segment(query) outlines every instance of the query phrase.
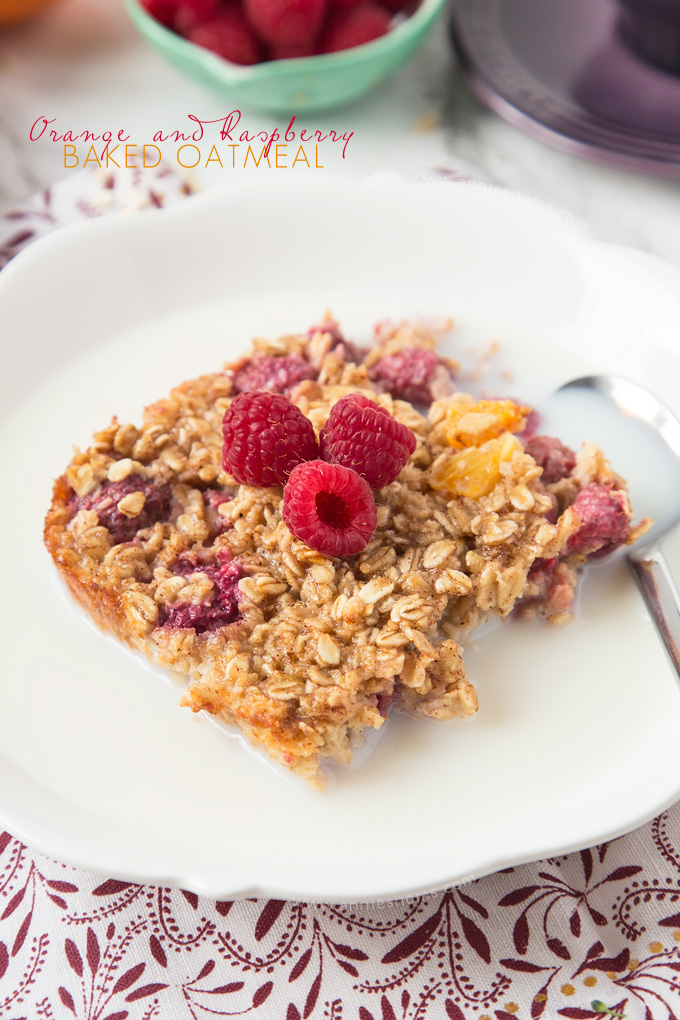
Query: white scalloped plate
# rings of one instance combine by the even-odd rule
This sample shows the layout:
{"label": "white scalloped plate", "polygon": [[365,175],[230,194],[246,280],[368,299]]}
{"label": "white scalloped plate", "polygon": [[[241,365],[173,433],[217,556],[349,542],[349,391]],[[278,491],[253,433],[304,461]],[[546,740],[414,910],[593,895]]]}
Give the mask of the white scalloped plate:
{"label": "white scalloped plate", "polygon": [[680,363],[676,350],[680,304],[677,272],[647,256],[590,241],[555,217],[504,195],[462,186],[411,186],[386,178],[362,184],[325,178],[312,184],[240,185],[205,194],[164,212],[105,219],[54,234],[19,256],[0,276],[0,317],[5,344],[0,427],[4,488],[0,519],[4,539],[0,591],[4,667],[0,679],[0,818],[16,835],[55,858],[121,879],[183,886],[213,897],[258,895],[338,901],[388,898],[464,881],[497,869],[606,840],[643,822],[680,796],[680,696],[653,627],[620,557],[587,573],[576,622],[562,629],[512,622],[488,634],[465,656],[480,697],[480,713],[465,723],[437,724],[392,717],[373,751],[359,767],[342,771],[324,796],[282,776],[209,721],[177,706],[178,690],[79,617],[57,585],[40,536],[52,478],[62,471],[72,449],[116,413],[125,421],[177,381],[214,369],[243,349],[250,336],[302,330],[330,306],[351,333],[368,334],[374,319],[415,314],[454,314],[460,324],[449,351],[501,342],[500,364],[514,369],[510,391],[541,403],[559,381],[591,370],[614,369],[644,382],[680,410]]}

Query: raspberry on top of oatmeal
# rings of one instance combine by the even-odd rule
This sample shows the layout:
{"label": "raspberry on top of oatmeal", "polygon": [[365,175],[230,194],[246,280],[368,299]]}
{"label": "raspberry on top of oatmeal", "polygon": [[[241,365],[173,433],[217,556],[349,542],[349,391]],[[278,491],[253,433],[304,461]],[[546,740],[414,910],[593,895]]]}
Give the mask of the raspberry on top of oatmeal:
{"label": "raspberry on top of oatmeal", "polygon": [[323,762],[347,763],[366,728],[383,726],[389,708],[435,719],[469,716],[477,710],[477,694],[466,676],[462,646],[471,630],[491,615],[545,615],[553,624],[568,621],[580,563],[635,539],[647,523],[633,527],[625,486],[596,447],[586,445],[578,455],[553,438],[535,435],[536,415],[515,400],[483,400],[455,390],[460,368],[436,352],[436,338],[451,327],[447,322],[378,323],[373,347],[363,348],[344,336],[337,322],[329,318],[305,332],[272,340],[255,339],[250,354],[224,370],[183,383],[148,408],[140,425],[112,423],[94,436],[91,447],[76,454],[56,484],[45,526],[45,542],[72,593],[103,628],[190,681],[181,703],[239,725],[251,741],[316,786],[323,783]]}

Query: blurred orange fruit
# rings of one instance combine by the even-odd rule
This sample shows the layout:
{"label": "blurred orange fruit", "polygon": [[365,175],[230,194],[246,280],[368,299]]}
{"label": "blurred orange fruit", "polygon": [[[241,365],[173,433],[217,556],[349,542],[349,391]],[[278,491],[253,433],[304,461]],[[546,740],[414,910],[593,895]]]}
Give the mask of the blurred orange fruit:
{"label": "blurred orange fruit", "polygon": [[51,0],[0,0],[0,26],[22,20],[31,16],[53,1]]}

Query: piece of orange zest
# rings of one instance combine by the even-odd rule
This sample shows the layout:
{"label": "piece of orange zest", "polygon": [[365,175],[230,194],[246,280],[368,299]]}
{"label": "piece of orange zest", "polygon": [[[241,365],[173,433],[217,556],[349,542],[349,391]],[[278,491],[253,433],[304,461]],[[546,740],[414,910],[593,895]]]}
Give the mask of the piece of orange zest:
{"label": "piece of orange zest", "polygon": [[507,432],[518,432],[523,430],[531,408],[507,400],[480,400],[474,403],[452,402],[448,405],[446,413],[446,435],[448,443],[456,449],[479,446]]}
{"label": "piece of orange zest", "polygon": [[476,499],[486,496],[494,489],[501,479],[501,465],[523,449],[519,440],[508,431],[498,438],[494,438],[479,446],[469,447],[452,455],[434,472],[432,483],[434,488],[444,490],[455,496],[463,496]]}

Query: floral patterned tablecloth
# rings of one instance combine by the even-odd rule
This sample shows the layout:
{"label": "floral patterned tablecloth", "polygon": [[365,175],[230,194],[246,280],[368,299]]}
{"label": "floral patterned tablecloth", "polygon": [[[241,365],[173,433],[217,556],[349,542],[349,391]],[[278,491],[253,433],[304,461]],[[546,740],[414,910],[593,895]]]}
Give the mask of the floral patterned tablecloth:
{"label": "floral patterned tablecloth", "polygon": [[[680,1017],[680,804],[630,835],[588,850],[512,869],[439,893],[378,904],[316,905],[275,900],[209,901],[189,891],[131,884],[78,871],[31,851],[8,832],[0,833],[0,1019],[5,1020],[127,1020],[181,1020],[248,1015],[269,1020],[470,1020],[526,1020],[623,1016],[631,1020],[673,1020]],[[191,193],[190,184],[162,170],[111,175],[78,173],[0,219],[0,267],[39,236],[67,222],[117,211],[124,213],[166,205]]]}
{"label": "floral patterned tablecloth", "polygon": [[93,1020],[137,1020],[249,1016],[279,1020],[322,1017],[331,1020],[525,1020],[541,1018],[598,1018],[604,1006],[632,1020],[670,1020],[680,1014],[680,805],[632,834],[592,849],[504,871],[445,892],[381,904],[317,905],[276,900],[209,901],[189,891],[130,884],[77,871],[32,852],[6,832],[0,839],[0,1017]]}

